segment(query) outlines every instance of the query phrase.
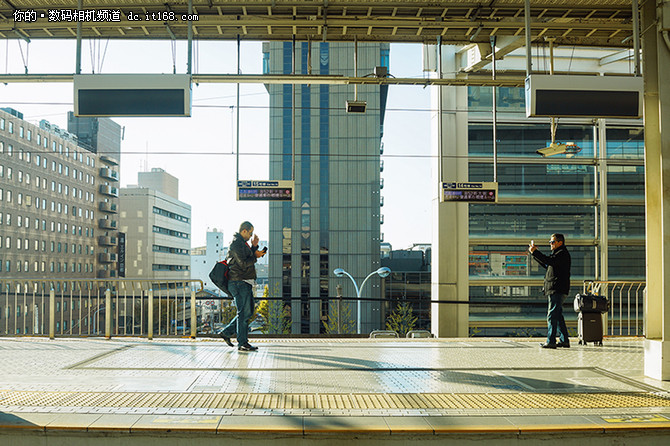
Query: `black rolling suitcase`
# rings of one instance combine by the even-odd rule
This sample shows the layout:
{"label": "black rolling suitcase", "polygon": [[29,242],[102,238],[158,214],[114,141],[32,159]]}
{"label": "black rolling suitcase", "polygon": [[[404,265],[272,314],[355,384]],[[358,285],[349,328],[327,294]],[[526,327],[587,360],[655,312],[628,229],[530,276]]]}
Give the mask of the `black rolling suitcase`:
{"label": "black rolling suitcase", "polygon": [[585,345],[589,342],[593,342],[596,345],[602,346],[603,334],[602,317],[601,313],[591,312],[581,312],[580,310],[578,317],[578,331],[579,345]]}
{"label": "black rolling suitcase", "polygon": [[604,297],[596,295],[590,294],[576,294],[574,302],[574,308],[575,312],[596,312],[601,313],[609,311],[609,301]]}

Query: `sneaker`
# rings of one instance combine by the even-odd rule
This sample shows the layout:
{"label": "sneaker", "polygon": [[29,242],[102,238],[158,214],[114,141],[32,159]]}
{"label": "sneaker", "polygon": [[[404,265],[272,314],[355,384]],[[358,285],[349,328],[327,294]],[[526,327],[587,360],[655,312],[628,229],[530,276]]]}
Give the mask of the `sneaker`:
{"label": "sneaker", "polygon": [[231,340],[231,338],[225,335],[221,332],[218,332],[219,336],[225,341],[228,346],[233,347],[234,347],[234,345]]}
{"label": "sneaker", "polygon": [[254,351],[258,350],[258,347],[252,346],[250,344],[246,343],[247,344],[239,345],[238,347],[238,351]]}
{"label": "sneaker", "polygon": [[561,348],[570,348],[570,343],[568,342],[558,342],[556,345],[556,347]]}
{"label": "sneaker", "polygon": [[541,348],[550,349],[555,349],[557,348],[557,344],[556,344],[542,343],[544,344],[540,344]]}

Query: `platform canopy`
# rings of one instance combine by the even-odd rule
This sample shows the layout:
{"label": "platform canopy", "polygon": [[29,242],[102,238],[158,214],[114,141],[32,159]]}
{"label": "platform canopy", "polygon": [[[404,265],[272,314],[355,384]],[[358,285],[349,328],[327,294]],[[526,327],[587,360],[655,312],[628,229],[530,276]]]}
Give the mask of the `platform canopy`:
{"label": "platform canopy", "polygon": [[[294,36],[298,41],[352,41],[355,37],[360,41],[406,42],[435,43],[440,36],[443,43],[461,44],[488,43],[490,36],[524,36],[524,0],[492,0],[488,1],[456,0],[447,1],[417,0],[193,0],[191,6],[193,39],[236,40],[238,35],[244,40],[292,40]],[[0,37],[14,39],[76,38],[78,22],[81,22],[81,38],[128,39],[187,39],[189,2],[185,0],[82,0],[82,13],[77,14],[78,0],[1,0],[0,5]],[[548,37],[555,38],[555,44],[608,47],[632,47],[632,9],[630,0],[531,0],[531,26],[533,39]]]}

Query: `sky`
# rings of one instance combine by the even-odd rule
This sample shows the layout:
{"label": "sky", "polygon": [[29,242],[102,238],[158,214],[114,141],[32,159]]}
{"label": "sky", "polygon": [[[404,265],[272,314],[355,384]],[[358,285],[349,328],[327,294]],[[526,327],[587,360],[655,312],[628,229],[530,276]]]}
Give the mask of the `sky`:
{"label": "sky", "polygon": [[[251,220],[260,239],[268,240],[268,202],[238,202],[235,195],[236,165],[236,88],[235,84],[193,84],[192,116],[177,118],[112,118],[123,127],[120,172],[120,187],[137,184],[137,172],[161,168],[179,179],[179,199],[192,207],[192,247],[205,246],[206,231],[216,228],[224,231],[224,239],[230,239],[242,220]],[[381,228],[385,242],[391,243],[394,249],[408,248],[413,244],[430,242],[431,226],[431,131],[430,88],[406,86],[390,86],[385,123],[383,170],[384,223]],[[82,42],[82,73],[160,73],[186,73],[187,50],[185,42],[151,41],[86,41]],[[240,84],[240,148],[239,179],[268,179],[269,127],[269,97],[264,86],[259,84]],[[67,130],[67,112],[74,109],[72,83],[10,83],[0,86],[0,107],[11,107],[23,113],[26,120],[37,125],[42,118]],[[19,40],[0,42],[0,70],[6,74],[22,74],[27,69],[30,74],[74,73],[76,53],[75,41],[34,40],[29,44]],[[237,68],[236,42],[198,42],[193,45],[193,73],[235,73]],[[413,44],[391,44],[390,73],[396,77],[422,78],[422,46]],[[241,42],[241,72],[245,74],[262,74],[262,44],[258,42]]]}

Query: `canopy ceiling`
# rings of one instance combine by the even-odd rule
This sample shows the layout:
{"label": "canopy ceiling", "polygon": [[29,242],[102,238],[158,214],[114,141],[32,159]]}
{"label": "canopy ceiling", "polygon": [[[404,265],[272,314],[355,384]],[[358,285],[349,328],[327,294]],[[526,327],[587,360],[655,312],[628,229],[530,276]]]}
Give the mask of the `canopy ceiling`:
{"label": "canopy ceiling", "polygon": [[[440,37],[443,43],[465,44],[489,42],[490,36],[524,36],[524,0],[495,0],[483,2],[468,0],[442,1],[418,0],[391,1],[381,0],[292,0],[193,0],[192,11],[198,17],[192,21],[193,39],[235,40],[276,40],[321,41],[370,41],[435,43]],[[556,45],[632,47],[632,9],[630,0],[531,0],[531,26],[533,39],[555,38]],[[81,38],[120,39],[187,39],[189,23],[181,19],[189,12],[188,2],[183,0],[83,0],[84,19],[81,23]],[[78,23],[76,19],[77,0],[0,0],[0,37],[12,39],[76,38]],[[142,20],[129,20],[130,13]]]}

